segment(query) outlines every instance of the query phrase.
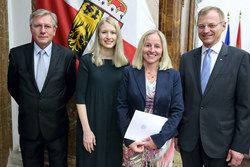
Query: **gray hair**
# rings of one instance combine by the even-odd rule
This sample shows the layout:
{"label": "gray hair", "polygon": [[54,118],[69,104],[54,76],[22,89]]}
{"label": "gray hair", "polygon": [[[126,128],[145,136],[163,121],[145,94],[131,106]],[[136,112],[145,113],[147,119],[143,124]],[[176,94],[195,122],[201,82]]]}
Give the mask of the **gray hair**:
{"label": "gray hair", "polygon": [[199,21],[199,17],[202,15],[203,15],[207,14],[209,11],[213,10],[216,11],[219,15],[220,20],[221,22],[225,22],[225,17],[223,11],[219,8],[215,6],[208,6],[203,8],[199,11],[198,15],[198,19]]}
{"label": "gray hair", "polygon": [[29,22],[31,27],[33,24],[33,18],[37,16],[51,15],[50,16],[52,17],[53,21],[53,27],[56,28],[57,28],[57,18],[56,14],[44,9],[39,9],[35,11],[30,15],[30,17]]}

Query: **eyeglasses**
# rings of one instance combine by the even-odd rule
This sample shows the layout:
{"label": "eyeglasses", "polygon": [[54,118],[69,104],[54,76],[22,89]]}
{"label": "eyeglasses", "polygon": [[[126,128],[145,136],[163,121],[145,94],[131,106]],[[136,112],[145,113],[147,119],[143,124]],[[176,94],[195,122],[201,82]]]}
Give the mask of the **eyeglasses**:
{"label": "eyeglasses", "polygon": [[224,22],[225,21],[222,21],[218,23],[213,23],[205,25],[201,24],[198,24],[197,27],[202,30],[205,29],[206,25],[209,29],[214,29],[216,27],[220,24]]}
{"label": "eyeglasses", "polygon": [[46,24],[45,25],[39,24],[33,24],[33,26],[35,29],[39,29],[40,31],[44,26],[44,28],[46,31],[51,29],[54,27],[52,25]]}

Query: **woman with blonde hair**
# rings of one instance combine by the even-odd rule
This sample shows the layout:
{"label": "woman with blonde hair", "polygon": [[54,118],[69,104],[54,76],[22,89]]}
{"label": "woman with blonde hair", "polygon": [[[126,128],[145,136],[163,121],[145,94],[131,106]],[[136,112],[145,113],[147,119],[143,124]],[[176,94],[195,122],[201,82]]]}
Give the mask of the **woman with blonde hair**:
{"label": "woman with blonde hair", "polygon": [[130,167],[139,167],[149,166],[168,167],[172,166],[174,148],[173,139],[177,134],[177,127],[182,117],[183,109],[184,111],[181,82],[179,72],[173,69],[167,50],[167,43],[164,34],[157,30],[149,30],[144,34],[140,40],[132,63],[132,67],[127,67],[124,69],[118,94],[118,104],[117,108],[119,117],[118,123],[123,136],[124,136],[136,109],[144,112],[161,116],[168,118],[159,133],[149,136],[141,141],[135,141],[127,139],[124,139],[125,145],[123,148],[125,166]]}
{"label": "woman with blonde hair", "polygon": [[77,77],[76,99],[78,114],[77,130],[76,167],[83,167],[87,166],[92,167],[117,167],[122,165],[122,139],[118,128],[117,121],[116,101],[117,97],[117,92],[123,69],[129,63],[123,52],[123,46],[120,28],[117,21],[110,17],[106,17],[100,21],[97,27],[95,41],[93,46],[89,53],[81,57]]}

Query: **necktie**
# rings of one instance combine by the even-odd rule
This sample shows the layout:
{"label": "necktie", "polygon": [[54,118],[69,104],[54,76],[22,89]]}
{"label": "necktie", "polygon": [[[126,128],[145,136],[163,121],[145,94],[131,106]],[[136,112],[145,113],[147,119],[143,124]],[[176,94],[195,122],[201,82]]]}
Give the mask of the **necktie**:
{"label": "necktie", "polygon": [[43,87],[46,76],[46,70],[45,66],[44,57],[45,52],[46,51],[42,50],[39,53],[39,58],[38,60],[37,71],[36,79],[37,85],[38,86],[40,93]]}
{"label": "necktie", "polygon": [[201,74],[201,80],[202,94],[204,93],[206,86],[210,76],[211,60],[210,53],[213,51],[210,49],[209,48],[206,52],[203,62],[203,64]]}

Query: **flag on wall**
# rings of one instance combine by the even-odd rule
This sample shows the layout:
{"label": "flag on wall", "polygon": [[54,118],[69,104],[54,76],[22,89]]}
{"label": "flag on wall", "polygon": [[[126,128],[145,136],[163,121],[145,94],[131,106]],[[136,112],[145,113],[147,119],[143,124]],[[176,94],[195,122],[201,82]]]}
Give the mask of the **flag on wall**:
{"label": "flag on wall", "polygon": [[87,53],[93,44],[96,25],[103,17],[110,16],[114,18],[118,21],[120,25],[123,38],[124,48],[125,54],[131,63],[135,52],[137,44],[139,40],[143,33],[150,29],[154,29],[155,25],[147,5],[147,1],[145,0],[78,0],[79,1],[71,0],[58,0],[54,1],[48,0],[37,0],[36,5],[36,9],[43,8],[51,11],[57,15],[58,19],[58,26],[56,34],[54,38],[54,42],[58,43],[67,47],[68,47],[77,52],[81,55]]}
{"label": "flag on wall", "polygon": [[241,48],[241,22],[239,21],[238,33],[237,36],[236,47]]}
{"label": "flag on wall", "polygon": [[57,16],[58,22],[58,26],[56,34],[53,40],[53,41],[66,47],[68,47],[67,40],[68,34],[69,32],[74,18],[77,13],[77,10],[66,3],[62,0],[57,0],[53,1],[49,0],[37,0],[36,5],[36,9],[37,9],[41,8],[46,9],[56,14]]}
{"label": "flag on wall", "polygon": [[226,45],[230,45],[230,24],[228,22],[228,25],[225,39],[225,43]]}

